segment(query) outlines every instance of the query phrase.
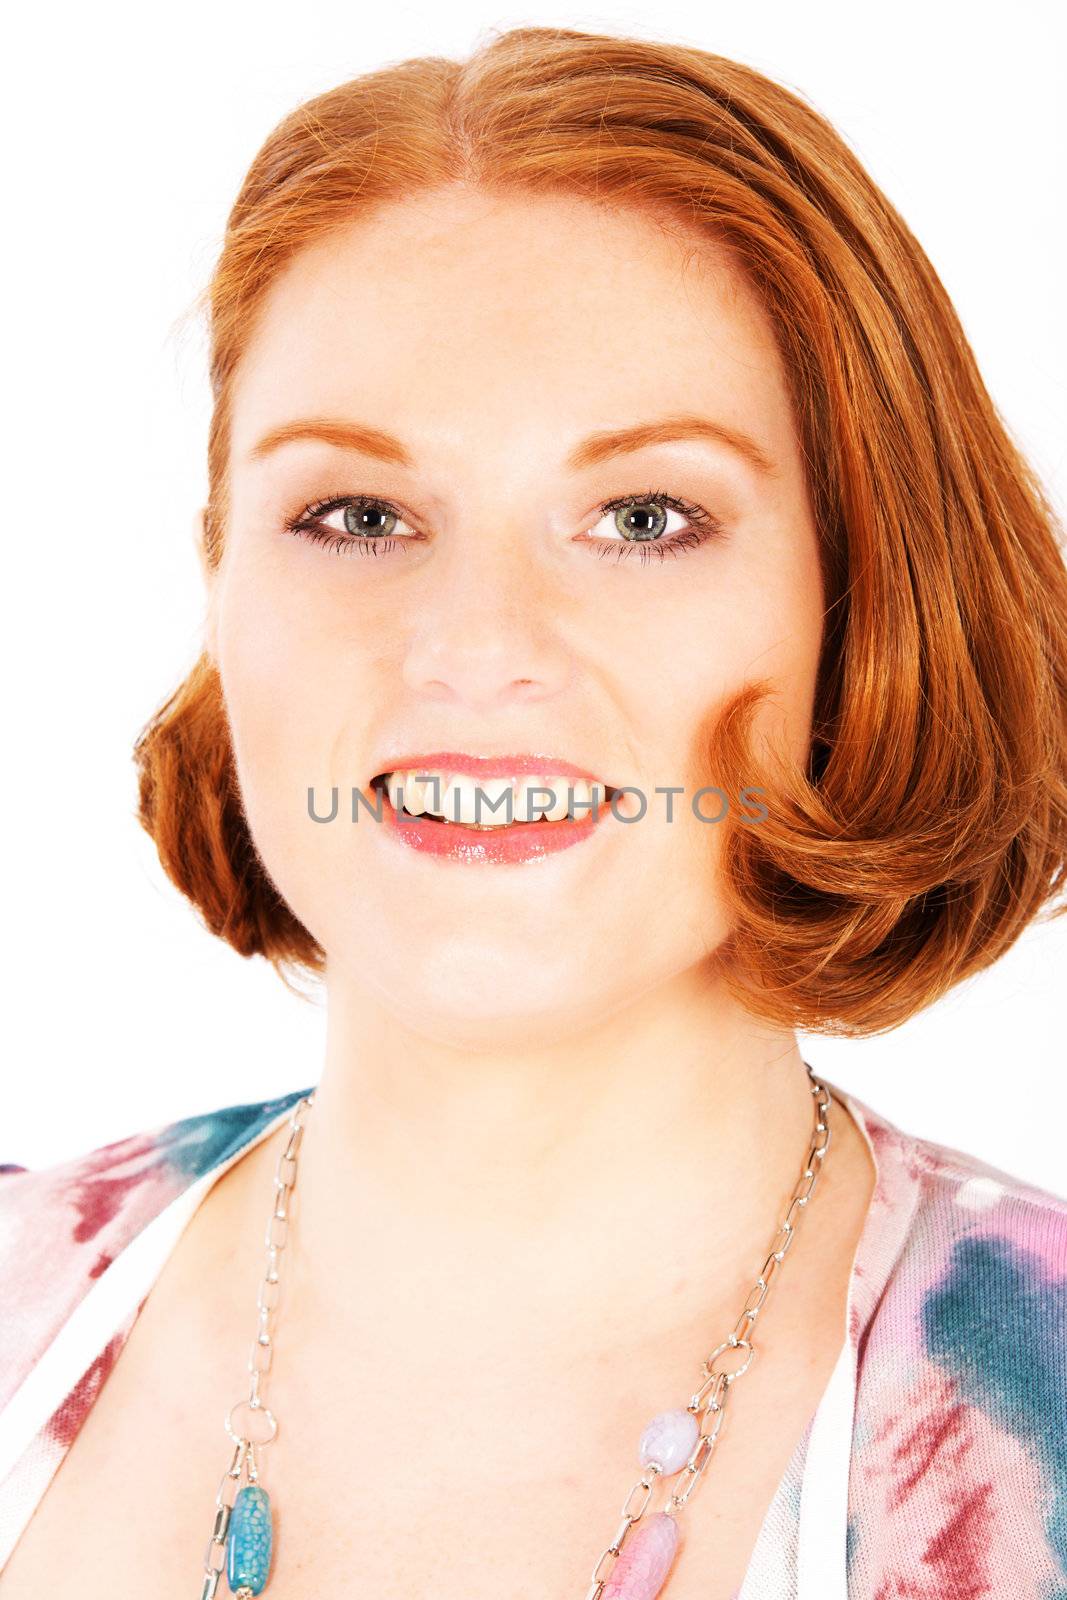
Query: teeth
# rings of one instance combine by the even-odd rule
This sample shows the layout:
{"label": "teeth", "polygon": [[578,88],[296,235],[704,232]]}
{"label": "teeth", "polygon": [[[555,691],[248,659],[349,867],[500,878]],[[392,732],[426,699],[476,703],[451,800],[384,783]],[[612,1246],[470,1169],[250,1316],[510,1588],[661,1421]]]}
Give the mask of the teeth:
{"label": "teeth", "polygon": [[543,776],[524,776],[516,782],[515,791],[514,814],[518,821],[538,821],[543,819],[546,802],[544,788],[549,786],[547,778]]}
{"label": "teeth", "polygon": [[508,826],[509,822],[561,821],[568,817],[572,801],[576,820],[594,816],[588,804],[595,799],[603,809],[608,790],[604,784],[555,775],[525,775],[511,779],[504,777],[478,779],[468,774],[428,773],[424,776],[438,781],[418,782],[416,770],[397,771],[386,774],[385,783],[392,806],[415,815],[427,814],[471,826],[494,827]]}
{"label": "teeth", "polygon": [[427,785],[417,782],[413,775],[398,773],[388,774],[386,785],[391,803],[396,810],[402,809],[414,815],[422,814],[427,810],[426,797],[432,797],[432,789]]}
{"label": "teeth", "polygon": [[515,805],[511,784],[507,778],[488,779],[481,782],[472,777],[456,774],[443,789],[442,811],[446,820],[469,825],[480,823],[485,826],[502,826],[514,819],[514,809],[509,810],[508,798],[511,794],[511,808]]}

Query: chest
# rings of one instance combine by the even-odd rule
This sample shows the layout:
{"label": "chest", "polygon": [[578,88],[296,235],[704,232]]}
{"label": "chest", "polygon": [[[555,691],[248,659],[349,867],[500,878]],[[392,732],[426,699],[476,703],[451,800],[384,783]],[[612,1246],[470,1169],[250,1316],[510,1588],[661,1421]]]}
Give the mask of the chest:
{"label": "chest", "polygon": [[[634,1442],[649,1408],[638,1375],[611,1374],[619,1404],[570,1422],[578,1407],[531,1404],[520,1382],[506,1411],[471,1394],[437,1394],[431,1380],[408,1384],[408,1404],[402,1406],[396,1374],[359,1374],[359,1390],[308,1375],[266,1393],[279,1418],[279,1436],[259,1455],[263,1486],[271,1493],[274,1544],[266,1600],[302,1600],[310,1591],[377,1600],[488,1600],[506,1593],[514,1600],[586,1600],[594,1565],[616,1533],[626,1495],[641,1473]],[[16,1597],[67,1589],[75,1570],[80,1600],[110,1600],[129,1585],[148,1589],[157,1600],[184,1600],[201,1590],[218,1489],[233,1454],[221,1420],[242,1391],[239,1366],[182,1343],[180,1323],[168,1331],[150,1318],[151,1298],[0,1578],[0,1595]],[[733,1600],[744,1578],[764,1517],[829,1373],[818,1362],[802,1384],[784,1382],[784,1372],[735,1387],[714,1456],[678,1519],[679,1541],[662,1600]],[[668,1490],[660,1483],[648,1511],[661,1508]],[[216,1593],[230,1593],[224,1575]]]}
{"label": "chest", "polygon": [[[279,1356],[263,1387],[279,1422],[277,1438],[259,1452],[261,1480],[271,1499],[274,1546],[264,1600],[303,1600],[314,1592],[360,1600],[586,1600],[597,1561],[617,1534],[624,1506],[641,1473],[636,1443],[646,1422],[659,1411],[682,1405],[699,1381],[699,1359],[714,1343],[706,1328],[728,1325],[726,1314],[699,1313],[644,1340],[605,1324],[603,1345],[583,1361],[530,1360],[534,1344],[516,1352],[504,1329],[490,1330],[476,1355],[451,1335],[448,1307],[423,1307],[418,1326],[389,1335],[382,1317],[370,1317],[366,1342],[355,1348],[330,1311],[294,1322],[291,1307],[313,1304],[306,1293],[283,1305],[278,1326]],[[256,1281],[219,1249],[240,1231],[227,1215],[212,1216],[202,1205],[149,1293],[108,1376],[0,1576],[0,1600],[68,1590],[76,1572],[78,1600],[112,1600],[117,1593],[150,1592],[155,1600],[186,1600],[201,1592],[218,1491],[234,1452],[222,1419],[247,1393],[246,1359]],[[794,1271],[795,1289],[761,1331],[757,1360],[731,1393],[717,1447],[678,1520],[679,1542],[661,1600],[734,1600],[792,1457],[827,1386],[839,1351],[851,1234]],[[660,1510],[675,1481],[657,1484],[647,1512]]]}

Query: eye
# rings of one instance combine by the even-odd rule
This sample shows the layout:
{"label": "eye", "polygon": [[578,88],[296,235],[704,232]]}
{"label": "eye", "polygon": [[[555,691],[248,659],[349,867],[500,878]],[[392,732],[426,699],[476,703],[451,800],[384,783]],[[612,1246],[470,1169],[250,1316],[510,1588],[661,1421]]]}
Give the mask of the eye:
{"label": "eye", "polygon": [[[664,491],[650,490],[601,503],[599,520],[577,542],[589,545],[600,557],[613,552],[616,559],[638,556],[644,561],[675,556],[722,533],[722,523],[703,508]],[[324,546],[339,554],[386,555],[408,543],[424,541],[424,536],[406,523],[400,510],[389,501],[373,496],[335,494],[304,507],[301,512],[285,521],[285,531]],[[604,532],[596,532],[604,523]]]}
{"label": "eye", "polygon": [[[375,555],[388,553],[402,543],[421,539],[421,535],[404,522],[399,509],[386,500],[368,496],[337,494],[308,505],[294,518],[288,519],[285,524],[287,531],[345,554],[353,552]],[[406,528],[407,532],[397,537],[399,528]],[[326,518],[335,518],[332,525]]]}
{"label": "eye", "polygon": [[[591,532],[588,542],[604,544],[600,554],[606,554],[614,545],[616,558],[638,555],[644,560],[666,557],[701,544],[722,531],[722,524],[702,507],[685,501],[664,491],[650,490],[642,494],[625,496],[603,503],[600,509],[604,514]],[[680,518],[681,526],[671,526],[671,517]],[[594,535],[602,523],[606,525],[603,534]]]}

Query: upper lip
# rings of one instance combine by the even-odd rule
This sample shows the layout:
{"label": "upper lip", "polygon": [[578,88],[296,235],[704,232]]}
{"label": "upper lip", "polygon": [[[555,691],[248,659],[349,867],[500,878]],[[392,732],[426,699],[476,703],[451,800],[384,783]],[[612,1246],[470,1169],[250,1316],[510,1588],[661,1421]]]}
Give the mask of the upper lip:
{"label": "upper lip", "polygon": [[396,771],[419,773],[439,771],[461,773],[484,779],[515,776],[543,776],[556,775],[584,780],[601,785],[606,789],[613,788],[605,780],[584,767],[554,755],[521,753],[492,756],[478,756],[458,751],[436,751],[411,755],[397,755],[375,773],[375,778]]}

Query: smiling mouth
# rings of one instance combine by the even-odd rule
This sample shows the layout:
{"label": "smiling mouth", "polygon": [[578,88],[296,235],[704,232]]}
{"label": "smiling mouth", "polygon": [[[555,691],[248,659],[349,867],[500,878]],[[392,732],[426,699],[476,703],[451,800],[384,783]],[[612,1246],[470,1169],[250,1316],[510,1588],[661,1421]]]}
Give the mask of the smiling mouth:
{"label": "smiling mouth", "polygon": [[[477,778],[466,773],[422,773],[382,772],[371,779],[370,788],[385,797],[396,812],[447,828],[461,827],[490,834],[509,829],[522,829],[537,825],[566,828],[596,819],[619,791],[601,782],[549,774],[516,778]],[[419,775],[430,781],[418,782]]]}

